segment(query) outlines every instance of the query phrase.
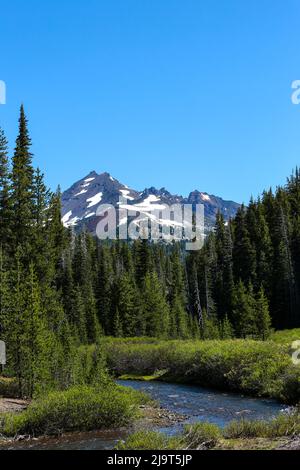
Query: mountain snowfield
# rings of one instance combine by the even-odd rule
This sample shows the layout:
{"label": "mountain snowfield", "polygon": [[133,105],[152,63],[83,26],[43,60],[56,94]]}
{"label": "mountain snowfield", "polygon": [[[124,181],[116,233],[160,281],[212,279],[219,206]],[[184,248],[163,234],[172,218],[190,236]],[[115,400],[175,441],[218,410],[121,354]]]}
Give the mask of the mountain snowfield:
{"label": "mountain snowfield", "polygon": [[[168,206],[175,204],[192,204],[193,208],[197,204],[204,204],[205,226],[206,231],[210,231],[214,224],[217,212],[220,211],[224,216],[225,220],[228,220],[236,214],[239,204],[232,201],[226,201],[219,197],[195,190],[186,197],[171,194],[165,188],[157,189],[153,187],[147,188],[141,192],[130,188],[111,176],[108,172],[98,174],[94,170],[62,193],[62,221],[65,227],[74,227],[77,231],[84,227],[93,234],[95,234],[97,224],[100,218],[96,216],[97,209],[100,204],[112,204],[120,214],[119,221],[119,227],[127,222],[126,217],[122,217],[122,210],[134,211],[127,220],[135,222],[138,226],[141,220],[151,219],[155,218],[157,211],[162,211]],[[174,220],[164,220],[163,225],[174,226]]]}

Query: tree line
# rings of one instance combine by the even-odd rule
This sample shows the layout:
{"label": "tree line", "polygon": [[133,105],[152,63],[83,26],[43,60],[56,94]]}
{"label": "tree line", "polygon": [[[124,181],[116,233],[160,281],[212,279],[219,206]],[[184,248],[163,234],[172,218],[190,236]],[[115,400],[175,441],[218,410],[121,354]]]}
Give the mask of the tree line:
{"label": "tree line", "polygon": [[271,326],[276,329],[292,328],[300,325],[300,299],[299,295],[300,283],[300,171],[296,168],[295,172],[288,178],[285,186],[277,188],[275,192],[270,189],[255,200],[251,198],[248,206],[241,205],[234,219],[225,224],[222,215],[218,214],[214,231],[208,238],[202,251],[192,255],[193,261],[196,264],[200,295],[203,307],[211,318],[216,317],[220,319],[227,316],[234,329],[235,335],[239,337],[254,336],[266,337]]}
{"label": "tree line", "polygon": [[8,143],[4,133],[0,128],[0,337],[7,343],[8,359],[7,373],[17,377],[21,394],[33,395],[36,385],[54,384],[61,387],[72,382],[77,349],[84,344],[100,344],[102,335],[125,337],[142,336],[169,338],[223,338],[240,337],[267,338],[271,327],[280,328],[298,326],[300,322],[299,296],[300,278],[300,176],[298,170],[289,178],[285,187],[267,191],[257,201],[251,200],[247,208],[242,205],[234,219],[226,223],[221,214],[217,215],[215,230],[208,235],[203,250],[187,254],[181,244],[156,244],[146,240],[137,240],[131,243],[120,241],[100,241],[83,229],[80,234],[63,227],[61,220],[61,197],[59,188],[53,193],[46,186],[41,171],[33,167],[28,123],[21,105],[18,134],[13,154],[9,159]]}

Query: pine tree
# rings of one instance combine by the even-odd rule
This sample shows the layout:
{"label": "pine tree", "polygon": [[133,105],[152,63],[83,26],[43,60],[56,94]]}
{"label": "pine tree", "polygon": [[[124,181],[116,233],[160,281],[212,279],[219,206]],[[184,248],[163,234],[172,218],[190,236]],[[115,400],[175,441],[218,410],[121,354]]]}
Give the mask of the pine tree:
{"label": "pine tree", "polygon": [[146,328],[146,335],[153,337],[165,337],[168,335],[169,323],[169,307],[161,287],[156,273],[149,273],[145,276],[143,291],[143,303]]}
{"label": "pine tree", "polygon": [[124,336],[135,336],[136,332],[136,328],[137,314],[135,304],[135,286],[133,280],[128,273],[124,272],[120,277],[117,282],[116,288],[117,294],[117,298],[116,313],[118,312],[121,326],[122,324],[122,332]]}
{"label": "pine tree", "polygon": [[97,316],[96,301],[93,290],[91,285],[87,284],[82,288],[82,294],[84,298],[85,302],[85,308],[86,328],[88,341],[91,343],[94,343],[102,332],[101,328],[98,321]]}
{"label": "pine tree", "polygon": [[112,262],[109,248],[105,245],[98,245],[97,250],[97,263],[98,269],[97,269],[95,293],[96,297],[97,313],[98,319],[106,334],[113,334],[113,327],[111,324],[111,320],[112,300],[115,293],[113,288],[114,284],[113,283],[114,279]]}
{"label": "pine tree", "polygon": [[15,247],[22,243],[24,253],[28,258],[31,248],[30,243],[32,239],[33,221],[33,177],[34,173],[32,165],[32,155],[30,152],[31,141],[28,130],[28,123],[25,114],[24,109],[22,104],[20,111],[19,126],[19,133],[16,141],[16,145],[12,161],[12,207],[13,211],[12,226]]}
{"label": "pine tree", "polygon": [[256,308],[253,290],[250,284],[247,290],[241,279],[234,289],[233,302],[232,320],[234,325],[236,335],[239,337],[245,338],[248,336],[256,336],[257,332],[257,326],[255,321],[256,315]]}
{"label": "pine tree", "polygon": [[123,332],[122,323],[120,317],[118,308],[116,308],[113,325],[113,333],[115,337],[119,337],[119,338],[123,337]]}
{"label": "pine tree", "polygon": [[74,281],[73,277],[72,260],[72,254],[71,243],[69,245],[63,254],[62,265],[62,277],[60,282],[62,293],[62,300],[65,312],[70,322],[74,323],[75,320],[74,315],[74,309],[73,305],[74,295],[74,291],[77,290]]}
{"label": "pine tree", "polygon": [[169,318],[168,333],[168,337],[171,339],[177,339],[178,337],[178,314],[174,305],[170,307]]}
{"label": "pine tree", "polygon": [[46,187],[44,180],[44,176],[38,168],[34,173],[33,180],[33,206],[32,210],[33,220],[33,233],[32,244],[33,246],[31,260],[34,263],[37,274],[41,283],[48,282],[53,275],[53,267],[49,261],[49,241],[46,226],[47,228],[48,216],[47,211],[49,206],[50,192]]}
{"label": "pine tree", "polygon": [[186,298],[186,293],[184,277],[184,266],[182,261],[180,258],[180,252],[179,247],[177,244],[173,249],[172,253],[169,257],[170,263],[170,276],[168,281],[169,289],[169,293],[168,297],[171,305],[176,297],[181,304],[183,309],[185,309],[187,301]]}
{"label": "pine tree", "polygon": [[47,217],[45,230],[47,235],[47,247],[49,264],[49,271],[52,270],[52,274],[50,271],[50,277],[54,278],[58,289],[62,287],[60,283],[63,275],[62,270],[63,272],[63,253],[67,245],[67,240],[66,231],[61,220],[61,192],[59,186],[54,194],[53,192],[49,198],[49,203],[46,217]]}
{"label": "pine tree", "polygon": [[174,338],[187,338],[189,335],[189,330],[187,312],[186,284],[185,279],[185,273],[183,261],[180,258],[180,249],[178,244],[173,249],[171,255],[167,257],[169,261],[168,288],[168,299],[170,307],[170,336]]}
{"label": "pine tree", "polygon": [[274,326],[277,328],[290,327],[294,325],[297,320],[297,293],[294,266],[292,258],[291,245],[291,229],[289,221],[288,206],[288,202],[286,196],[282,190],[278,190],[276,197],[276,205],[275,205],[277,216],[273,226],[274,234],[274,263],[272,275],[273,280],[272,291],[272,299]]}
{"label": "pine tree", "polygon": [[86,328],[87,336],[89,342],[94,342],[100,333],[100,327],[97,316],[97,307],[94,289],[94,279],[92,265],[92,247],[90,244],[90,240],[89,235],[85,232],[83,232],[76,237],[75,241],[73,261],[73,270],[74,282],[81,288],[81,294],[84,299],[85,308]]}
{"label": "pine tree", "polygon": [[234,234],[233,257],[233,263],[235,279],[237,281],[240,279],[246,284],[255,282],[256,274],[256,255],[255,250],[251,242],[246,221],[246,213],[243,205],[238,211],[234,221]]}
{"label": "pine tree", "polygon": [[[83,299],[80,287],[78,285],[73,288],[73,295],[71,300],[70,298],[70,307],[71,305],[70,313],[70,317],[71,317],[69,321],[70,325],[74,325],[77,337],[79,338],[80,344],[88,344],[87,322],[86,315],[85,300]],[[97,328],[97,326],[94,327]]]}
{"label": "pine tree", "polygon": [[187,311],[183,308],[182,301],[179,296],[176,296],[171,305],[170,318],[169,333],[170,337],[174,338],[178,338],[185,339],[189,337],[189,329]]}
{"label": "pine tree", "polygon": [[215,317],[209,317],[205,309],[203,309],[203,322],[202,327],[200,330],[202,339],[219,339],[220,335],[218,322],[217,321]]}
{"label": "pine tree", "polygon": [[226,227],[223,216],[219,213],[217,216],[216,223],[215,237],[216,241],[216,287],[215,285],[216,298],[218,309],[218,316],[222,319],[232,310],[232,297],[234,286],[233,273],[232,250],[233,250],[231,236],[230,227]]}
{"label": "pine tree", "polygon": [[49,370],[51,358],[49,351],[49,338],[51,335],[48,330],[42,307],[40,292],[37,279],[35,275],[32,263],[26,272],[20,261],[22,255],[19,248],[16,254],[16,263],[10,281],[14,288],[11,292],[12,301],[10,306],[9,316],[6,322],[6,334],[7,342],[8,362],[17,379],[18,385],[18,392],[20,397],[32,397],[35,392],[40,388],[46,387],[51,380]]}
{"label": "pine tree", "polygon": [[221,323],[220,331],[221,333],[221,338],[224,339],[230,339],[234,337],[234,332],[231,324],[227,315],[226,315],[222,322]]}
{"label": "pine tree", "polygon": [[258,202],[257,208],[257,212],[255,224],[252,228],[256,235],[256,239],[255,241],[256,245],[257,261],[257,285],[259,286],[263,285],[266,290],[270,293],[271,288],[272,276],[271,277],[273,258],[273,248],[270,234],[270,230],[264,213],[262,204]]}
{"label": "pine tree", "polygon": [[35,275],[33,265],[31,264],[26,282],[22,289],[23,291],[24,308],[22,316],[22,330],[20,339],[21,349],[22,385],[22,391],[21,395],[32,397],[36,389],[40,387],[44,387],[48,380],[49,374],[50,357],[49,357],[46,325],[41,305],[40,292],[37,279]]}
{"label": "pine tree", "polygon": [[266,340],[270,334],[271,320],[269,310],[269,306],[268,301],[265,295],[263,288],[261,288],[257,296],[256,305],[256,326],[259,338]]}
{"label": "pine tree", "polygon": [[34,204],[33,208],[34,222],[37,229],[40,230],[44,227],[47,219],[47,209],[49,206],[50,192],[47,188],[44,182],[44,175],[38,167],[34,172],[33,179],[33,200]]}
{"label": "pine tree", "polygon": [[134,244],[134,248],[135,270],[136,282],[139,287],[141,287],[147,274],[153,270],[153,260],[151,255],[151,251],[148,240],[142,240],[138,239]]}

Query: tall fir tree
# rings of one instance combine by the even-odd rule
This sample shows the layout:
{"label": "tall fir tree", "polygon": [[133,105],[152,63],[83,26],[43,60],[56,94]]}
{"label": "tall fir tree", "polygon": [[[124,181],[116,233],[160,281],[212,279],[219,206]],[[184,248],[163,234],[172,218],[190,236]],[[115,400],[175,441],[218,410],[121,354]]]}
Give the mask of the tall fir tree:
{"label": "tall fir tree", "polygon": [[[119,322],[121,326],[123,336],[135,336],[136,334],[137,313],[135,301],[136,297],[136,290],[134,282],[132,276],[128,273],[124,272],[117,280],[116,290],[117,304],[115,308],[116,313],[115,312],[114,318],[116,318],[116,314],[117,312],[119,317]],[[116,324],[114,324],[114,328],[116,328]]]}
{"label": "tall fir tree", "polygon": [[148,273],[145,277],[143,291],[143,309],[145,317],[146,331],[145,330],[146,335],[156,337],[167,337],[169,329],[169,306],[167,302],[156,273]]}
{"label": "tall fir tree", "polygon": [[12,206],[13,212],[12,223],[12,227],[14,242],[14,246],[22,245],[24,254],[29,260],[32,249],[31,244],[33,229],[33,197],[34,171],[32,165],[32,155],[30,151],[31,143],[28,128],[28,122],[22,105],[20,109],[19,128],[19,132],[12,161]]}
{"label": "tall fir tree", "polygon": [[241,280],[240,280],[235,287],[233,297],[233,307],[232,316],[235,333],[239,337],[244,338],[248,337],[252,337],[257,335],[256,313],[256,305],[253,290],[250,284],[247,289]]}
{"label": "tall fir tree", "polygon": [[256,302],[256,306],[255,319],[257,332],[259,339],[266,340],[269,336],[271,332],[271,320],[269,310],[269,304],[264,292],[264,288],[261,288],[258,293]]}
{"label": "tall fir tree", "polygon": [[238,211],[234,221],[234,235],[233,258],[233,262],[235,281],[239,281],[240,278],[245,284],[250,282],[254,283],[256,276],[256,255],[255,250],[251,242],[247,225],[246,211],[243,205]]}

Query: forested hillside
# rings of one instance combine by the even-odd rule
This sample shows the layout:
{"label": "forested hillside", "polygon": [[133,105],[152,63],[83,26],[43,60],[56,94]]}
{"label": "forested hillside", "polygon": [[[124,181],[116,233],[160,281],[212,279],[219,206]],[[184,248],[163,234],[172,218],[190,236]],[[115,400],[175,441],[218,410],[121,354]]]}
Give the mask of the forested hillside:
{"label": "forested hillside", "polygon": [[248,208],[242,207],[234,220],[226,224],[220,214],[217,219],[215,231],[210,235],[201,251],[187,254],[180,245],[155,244],[139,240],[132,243],[118,242],[101,242],[83,230],[78,236],[61,224],[60,191],[53,193],[46,188],[41,171],[32,167],[31,142],[23,107],[21,107],[18,135],[13,156],[9,159],[4,131],[0,131],[0,337],[6,342],[8,357],[8,373],[17,377],[21,395],[32,395],[37,386],[67,386],[75,382],[74,377],[80,368],[79,345],[99,343],[101,335],[126,336],[145,336],[169,338],[225,338],[238,337],[267,338],[271,327],[282,328],[297,326],[300,322],[299,290],[300,284],[300,176],[298,170],[288,181],[286,187],[265,192],[258,201],[251,200]]}

